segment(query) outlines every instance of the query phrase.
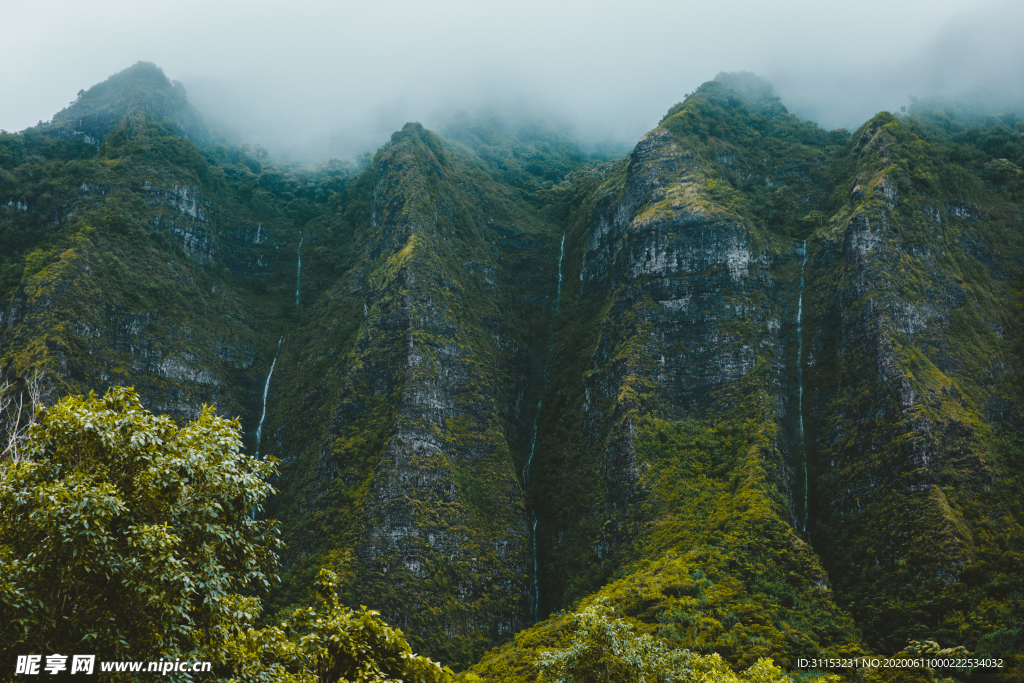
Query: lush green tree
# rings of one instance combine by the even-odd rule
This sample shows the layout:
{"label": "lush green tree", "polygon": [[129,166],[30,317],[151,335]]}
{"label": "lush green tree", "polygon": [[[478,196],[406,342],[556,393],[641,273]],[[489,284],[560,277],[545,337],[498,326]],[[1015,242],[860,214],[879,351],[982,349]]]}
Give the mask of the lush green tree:
{"label": "lush green tree", "polygon": [[[763,658],[741,674],[734,672],[718,654],[702,655],[683,649],[673,649],[666,642],[638,632],[629,621],[615,617],[613,608],[602,598],[573,616],[574,633],[569,648],[541,652],[537,665],[542,672],[542,680],[549,683],[687,683],[697,682],[718,683],[781,683],[791,680],[769,659]],[[830,676],[830,682],[838,677]]]}
{"label": "lush green tree", "polygon": [[190,653],[214,623],[218,601],[235,593],[267,588],[275,577],[279,541],[275,522],[254,520],[272,489],[266,479],[276,471],[272,460],[260,461],[241,453],[240,424],[220,417],[207,405],[196,420],[179,429],[170,418],[149,413],[131,388],[112,387],[104,396],[69,396],[39,414],[37,423],[29,428],[17,459],[7,458],[0,465],[0,659],[13,661],[13,654],[66,652],[95,653],[102,659],[153,659]]}
{"label": "lush green tree", "polygon": [[452,671],[428,658],[414,654],[401,631],[386,624],[377,612],[364,607],[354,611],[339,604],[336,591],[338,577],[324,568],[317,577],[317,595],[320,606],[296,609],[278,625],[257,629],[252,625],[260,610],[259,599],[228,596],[218,601],[218,621],[204,655],[232,681],[302,683],[323,683],[340,681],[352,683],[444,683],[451,680]]}
{"label": "lush green tree", "polygon": [[155,416],[143,408],[132,388],[113,387],[102,397],[67,396],[51,408],[39,410],[23,429],[25,406],[6,385],[0,395],[0,424],[17,448],[9,448],[0,468],[0,660],[12,662],[18,654],[97,654],[100,660],[149,660],[183,658],[212,661],[218,673],[242,681],[443,683],[452,672],[413,652],[400,631],[389,627],[374,610],[344,608],[336,598],[336,575],[324,569],[318,578],[317,594],[322,606],[297,609],[279,626],[254,628],[261,602],[250,593],[268,588],[274,580],[280,543],[275,522],[256,519],[272,489],[266,480],[276,472],[273,459],[261,460],[242,454],[240,423],[219,417],[206,405],[196,420],[179,429],[168,416]]}

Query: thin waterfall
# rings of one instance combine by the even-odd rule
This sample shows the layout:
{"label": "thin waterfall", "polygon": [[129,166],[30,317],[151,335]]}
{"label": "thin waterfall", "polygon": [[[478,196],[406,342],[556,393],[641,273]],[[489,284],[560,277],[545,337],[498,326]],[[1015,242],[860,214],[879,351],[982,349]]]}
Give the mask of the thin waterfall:
{"label": "thin waterfall", "polygon": [[[538,520],[534,509],[530,509],[532,520],[531,534],[534,576],[533,581],[534,593],[533,614],[535,623],[539,621],[540,608],[539,567],[536,531]],[[527,490],[530,470],[535,450],[538,431],[538,422],[542,407],[542,400],[538,400],[531,432],[530,450],[522,472],[523,490]],[[553,310],[558,310],[560,299],[563,276],[562,268],[565,249],[565,232],[563,232],[560,245],[560,251],[558,262],[556,296],[553,303]],[[546,383],[547,372],[546,361],[542,365],[542,381]]]}
{"label": "thin waterfall", "polygon": [[537,423],[542,405],[542,401],[539,401],[537,405],[534,422],[532,428],[530,450],[529,455],[525,464],[522,475],[524,490],[528,480],[530,468],[535,449],[537,434]]}
{"label": "thin waterfall", "polygon": [[804,270],[807,259],[806,241],[804,239],[798,252],[802,255],[800,270],[798,305],[796,320],[798,343],[798,352],[796,361],[797,371],[797,390],[798,394],[797,427],[798,448],[801,454],[804,484],[803,513],[803,530],[806,534],[809,505],[809,480],[806,445],[804,435],[803,412],[803,394],[804,390],[802,369],[803,365],[802,358],[802,299],[805,285]]}
{"label": "thin waterfall", "polygon": [[304,238],[300,235],[300,242],[298,246],[297,253],[298,261],[297,265],[296,288],[296,306],[299,307],[300,299],[300,286],[301,264],[301,248]]}
{"label": "thin waterfall", "polygon": [[[532,551],[534,551],[534,623],[541,621],[541,582],[537,552],[537,511],[531,508],[529,514],[534,520],[530,530]],[[534,427],[530,430],[529,441],[529,454],[526,458],[526,463],[522,468],[522,487],[524,491],[529,481],[529,467],[534,461],[534,452],[537,448],[537,422],[541,417],[541,410],[544,404],[544,398],[537,402],[537,411],[534,415]],[[558,303],[562,296],[562,261],[565,257],[565,232],[562,232],[562,241],[558,248],[558,280],[553,309],[558,311]],[[541,369],[542,381],[547,382],[548,378],[548,365],[545,361]]]}
{"label": "thin waterfall", "polygon": [[563,232],[560,248],[560,255],[558,261],[558,270],[557,289],[554,307],[557,311],[560,298],[561,288],[563,279],[562,266],[564,255],[565,232]]}
{"label": "thin waterfall", "polygon": [[[534,575],[533,579],[534,587],[534,598],[533,614],[535,622],[539,621],[539,594],[538,561],[536,535],[537,518],[534,510],[530,510],[533,519],[532,528],[532,548]],[[523,490],[526,490],[529,477],[530,468],[535,449],[538,427],[538,422],[539,416],[542,406],[542,399],[537,405],[531,435],[530,452],[522,472],[523,484]]]}
{"label": "thin waterfall", "polygon": [[259,458],[259,452],[262,430],[266,414],[266,408],[268,392],[271,379],[279,352],[283,336],[277,344],[277,351],[271,365],[265,384],[262,403],[262,411],[256,432],[256,440],[255,457]]}

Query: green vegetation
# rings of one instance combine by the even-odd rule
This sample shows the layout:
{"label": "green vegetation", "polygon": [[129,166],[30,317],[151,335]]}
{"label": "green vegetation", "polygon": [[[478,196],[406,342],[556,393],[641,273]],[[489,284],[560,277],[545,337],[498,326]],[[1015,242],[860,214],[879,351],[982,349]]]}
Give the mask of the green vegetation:
{"label": "green vegetation", "polygon": [[669,131],[683,148],[697,159],[704,175],[704,193],[709,202],[738,215],[750,225],[781,235],[803,240],[826,221],[825,204],[829,196],[830,156],[847,142],[849,134],[843,129],[827,132],[788,113],[767,82],[751,74],[721,74],[713,81],[703,85],[683,102],[672,107],[659,125]]}
{"label": "green vegetation", "polygon": [[705,549],[705,566],[696,566],[687,573],[695,583],[686,589],[697,601],[666,608],[661,629],[690,648],[707,653],[716,652],[737,666],[750,666],[759,656],[770,656],[790,670],[797,657],[856,646],[859,637],[850,619],[834,605],[827,578],[810,548],[799,539],[780,513],[786,512],[775,498],[769,472],[774,455],[769,450],[773,434],[765,429],[765,418],[741,407],[733,419],[670,424],[651,418],[638,429],[637,458],[650,466],[644,477],[653,494],[644,501],[635,546],[638,557],[666,558],[682,552],[693,558],[695,548]]}
{"label": "green vegetation", "polygon": [[[554,336],[552,369],[539,426],[537,484],[533,495],[541,507],[539,534],[559,539],[555,548],[542,544],[541,561],[545,568],[540,592],[550,609],[565,606],[596,590],[619,570],[640,558],[652,560],[672,546],[671,541],[643,540],[654,509],[682,496],[644,470],[659,467],[658,449],[642,452],[637,440],[647,419],[675,422],[691,417],[703,425],[751,422],[743,429],[774,445],[758,447],[765,461],[758,476],[765,507],[784,525],[791,520],[788,463],[792,425],[763,407],[788,398],[779,395],[778,384],[795,379],[775,376],[780,350],[796,342],[776,323],[795,315],[795,297],[779,296],[772,281],[795,285],[795,244],[789,236],[808,234],[828,200],[821,188],[830,146],[847,139],[845,133],[829,134],[786,113],[774,96],[765,101],[749,101],[724,81],[706,84],[670,111],[659,127],[647,135],[630,159],[573,180],[588,191],[568,216],[565,289]],[[786,187],[800,201],[784,215],[801,217],[816,211],[814,222],[804,225],[779,215],[771,219],[759,191]],[[735,459],[748,453],[752,442],[735,441],[728,461],[710,467],[733,469]],[[672,521],[661,538],[693,542],[679,520]],[[690,482],[690,470],[671,480],[700,488],[705,482]],[[731,265],[723,253],[732,247],[741,265]],[[591,236],[599,225],[602,244]]]}
{"label": "green vegetation", "polygon": [[807,429],[818,444],[818,525],[812,534],[835,583],[841,604],[848,605],[873,649],[894,652],[910,639],[931,638],[948,646],[961,644],[980,658],[1021,651],[1021,564],[1024,542],[1014,441],[1024,417],[1018,389],[1023,359],[1016,348],[1024,320],[1014,301],[1020,289],[1020,218],[1012,187],[992,181],[989,154],[1012,154],[1012,141],[993,145],[1006,131],[995,125],[971,129],[933,111],[902,119],[881,113],[857,132],[835,165],[847,175],[833,196],[834,217],[813,248],[809,325],[820,330],[815,368],[808,373],[808,391],[819,398]]}
{"label": "green vegetation", "polygon": [[317,584],[325,609],[298,608],[283,625],[254,630],[252,624],[259,612],[259,599],[244,594],[268,589],[276,579],[277,553],[281,546],[275,521],[256,521],[272,488],[265,480],[276,472],[274,459],[258,460],[241,452],[240,426],[205,408],[199,418],[179,429],[167,416],[155,417],[143,408],[132,389],[113,387],[102,397],[69,396],[42,412],[39,422],[30,428],[17,460],[7,460],[0,469],[0,574],[0,614],[5,661],[24,653],[90,652],[101,661],[183,658],[214,663],[215,672],[239,681],[289,681],[302,682],[403,680],[430,683],[447,681],[451,672],[413,653],[399,631],[390,628],[371,610],[352,611],[339,604],[335,590],[337,578],[325,570]]}
{"label": "green vegetation", "polygon": [[195,421],[179,428],[166,416],[152,416],[130,389],[112,388],[102,397],[69,396],[47,409],[29,432],[19,461],[5,460],[0,468],[0,633],[5,662],[13,662],[17,653],[89,652],[103,659],[133,659],[156,654],[171,658],[192,652],[209,635],[219,600],[230,594],[267,589],[275,577],[279,541],[275,523],[255,519],[272,487],[265,480],[275,472],[272,460],[258,461],[242,453],[238,423],[219,418],[207,407]]}
{"label": "green vegetation", "polygon": [[535,660],[546,647],[565,647],[567,626],[583,611],[606,603],[631,620],[637,630],[697,656],[716,656],[735,670],[747,669],[767,657],[791,671],[798,657],[848,657],[866,653],[851,618],[835,606],[828,579],[813,552],[778,515],[766,474],[768,434],[748,405],[728,420],[667,422],[649,417],[638,424],[636,447],[639,467],[646,471],[642,481],[650,492],[625,534],[634,539],[629,562],[593,595],[582,600],[575,615],[560,612],[489,653],[469,671],[488,680],[507,682],[533,680],[538,670]]}
{"label": "green vegetation", "polygon": [[[217,404],[226,415],[243,415],[247,434],[254,430],[262,381],[280,333],[295,320],[295,253],[305,229],[303,287],[324,289],[352,264],[349,227],[323,218],[341,212],[339,201],[352,170],[348,164],[333,161],[313,170],[278,168],[267,163],[265,150],[209,144],[199,147],[181,128],[195,117],[180,90],[151,65],[140,64],[92,89],[50,123],[16,135],[0,134],[0,295],[5,324],[0,345],[0,364],[9,375],[28,375],[32,368],[45,369],[64,394],[116,385],[131,385],[177,420],[194,419],[203,403]],[[84,142],[82,121],[99,120],[103,127],[88,134],[96,142]]]}
{"label": "green vegetation", "polygon": [[[518,191],[495,182],[490,169],[468,151],[410,123],[352,180],[347,198],[364,202],[379,178],[390,172],[396,177],[377,186],[368,212],[353,215],[361,232],[373,233],[372,220],[383,226],[364,247],[371,256],[338,290],[364,292],[358,299],[326,297],[311,305],[311,316],[326,328],[344,315],[357,320],[332,347],[341,356],[332,358],[319,338],[323,328],[311,325],[308,350],[322,356],[327,378],[314,375],[304,367],[285,371],[281,379],[295,387],[278,402],[278,413],[301,425],[310,384],[341,401],[310,409],[327,409],[322,432],[297,434],[289,442],[302,454],[283,469],[281,501],[274,507],[297,558],[271,607],[278,610],[303,599],[302,592],[322,566],[338,571],[343,600],[379,605],[384,614],[415,598],[420,608],[402,616],[413,645],[457,666],[469,665],[487,648],[501,641],[498,626],[503,620],[526,626],[525,577],[511,568],[504,555],[527,560],[525,533],[506,521],[524,515],[516,464],[523,445],[513,413],[517,392],[524,390],[532,356],[540,347],[553,286],[557,245],[550,239],[551,225]],[[381,462],[390,462],[422,484],[379,473]],[[438,397],[444,406],[426,409],[416,396]],[[520,291],[513,293],[498,284],[519,280]],[[373,553],[343,552],[369,544]]]}
{"label": "green vegetation", "polygon": [[646,634],[639,634],[628,621],[616,618],[606,601],[599,600],[572,617],[572,637],[568,649],[541,652],[538,665],[542,672],[541,680],[556,683],[597,683],[608,681],[627,683],[680,683],[692,680],[771,683],[790,680],[768,659],[762,659],[740,675],[733,672],[717,654],[696,655],[686,650],[672,649],[663,641],[657,640]]}
{"label": "green vegetation", "polygon": [[259,599],[231,596],[218,601],[218,611],[210,642],[201,652],[220,668],[220,673],[237,682],[280,681],[287,683],[376,683],[382,681],[402,681],[410,683],[446,683],[451,680],[452,671],[427,658],[414,654],[400,631],[387,625],[376,611],[364,608],[354,611],[340,605],[336,593],[337,576],[324,569],[317,578],[317,597],[324,605],[319,609],[308,607],[298,609],[278,625],[255,629],[252,624],[260,611]]}
{"label": "green vegetation", "polygon": [[[88,91],[50,123],[0,139],[0,371],[12,381],[45,369],[57,396],[133,384],[142,399],[108,399],[173,435],[213,424],[254,446],[283,458],[269,515],[281,520],[283,579],[262,602],[243,576],[200,605],[171,600],[197,565],[192,555],[164,579],[162,625],[121,634],[171,648],[207,647],[221,674],[242,680],[448,676],[418,651],[489,681],[584,679],[673,680],[681,661],[704,677],[734,681],[813,679],[820,673],[795,671],[796,658],[895,652],[927,640],[1014,664],[995,676],[1012,681],[1023,665],[1024,459],[1024,339],[1021,217],[1024,123],[1012,115],[988,117],[953,107],[918,102],[907,116],[878,115],[854,134],[820,129],[789,114],[766,82],[750,74],[722,74],[681,101],[624,159],[586,148],[545,124],[463,118],[438,135],[410,123],[356,169],[336,160],[314,168],[275,163],[262,148],[216,142],[176,86],[153,65],[139,64]],[[139,570],[151,573],[186,547],[176,523],[159,517],[185,499],[157,492],[138,505],[153,510]],[[7,626],[21,634],[57,632],[49,586],[37,580],[40,603],[12,601]],[[38,486],[99,475],[101,455],[52,472],[39,460],[4,470],[49,477]],[[69,509],[66,523],[115,524],[122,508],[110,502]],[[131,496],[145,489],[93,487],[74,496]],[[124,564],[133,535],[107,538]],[[5,533],[45,519],[25,512]],[[100,412],[104,398],[65,400]],[[259,575],[270,581],[273,534]],[[987,672],[939,672],[972,683]],[[378,664],[356,674],[359,651]],[[139,401],[173,419],[144,417]],[[932,681],[932,671],[896,676]]]}

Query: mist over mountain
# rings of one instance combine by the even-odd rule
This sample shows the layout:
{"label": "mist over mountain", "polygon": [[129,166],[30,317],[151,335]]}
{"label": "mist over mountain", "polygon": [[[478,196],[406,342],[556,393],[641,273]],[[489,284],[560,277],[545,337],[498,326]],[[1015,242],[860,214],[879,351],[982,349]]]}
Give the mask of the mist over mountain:
{"label": "mist over mountain", "polygon": [[[1024,135],[1013,30],[1022,13],[1007,4],[866,5],[834,11],[811,2],[778,7],[742,2],[730,7],[567,8],[399,5],[401,21],[384,21],[381,9],[254,5],[251,14],[158,8],[157,34],[110,42],[111,61],[124,49],[168,50],[168,62],[131,59],[79,84],[35,126],[0,134],[0,399],[40,381],[53,399],[134,386],[140,405],[181,425],[206,415],[232,418],[240,439],[219,442],[236,457],[279,462],[265,510],[226,501],[242,524],[266,523],[266,572],[241,595],[221,595],[219,584],[165,579],[178,540],[159,523],[141,525],[114,503],[84,525],[92,490],[139,492],[158,511],[192,499],[191,482],[172,490],[162,470],[113,485],[88,452],[71,449],[67,468],[40,449],[37,462],[0,459],[0,668],[39,648],[125,659],[137,630],[107,610],[110,586],[141,615],[157,593],[174,599],[163,623],[189,626],[172,638],[146,622],[146,656],[213,661],[215,680],[338,680],[336,642],[288,649],[318,629],[244,632],[261,610],[267,628],[316,605],[366,605],[404,633],[412,649],[454,669],[430,668],[436,681],[530,683],[540,680],[704,680],[710,683],[1015,683],[1024,673]],[[26,543],[22,531],[40,517],[7,511],[69,498],[72,487],[88,499],[50,515],[86,545]],[[93,575],[91,561],[108,557],[109,538],[127,542],[122,576]],[[179,521],[219,533],[218,550],[231,549],[233,532],[190,517]],[[40,471],[52,479],[21,491],[10,482]],[[130,557],[143,551],[154,569],[141,581]],[[201,481],[205,461],[197,455],[182,472]],[[888,657],[919,663],[893,668],[870,663]],[[33,573],[36,552],[47,552],[46,573]],[[84,15],[56,16],[56,33]],[[0,416],[5,435],[14,419],[5,401]]]}
{"label": "mist over mountain", "polygon": [[[861,55],[851,63],[834,62],[827,56],[809,59],[802,65],[772,66],[762,71],[774,84],[784,101],[794,113],[828,128],[843,127],[852,129],[879,110],[898,112],[914,98],[966,104],[985,112],[1024,111],[1024,82],[1012,74],[1024,61],[1024,47],[1018,37],[1024,24],[1024,7],[1017,2],[995,5],[979,5],[975,10],[963,12],[923,42],[915,54],[888,47],[881,52],[881,60],[872,54]],[[870,37],[865,36],[866,45],[871,45]]]}
{"label": "mist over mountain", "polygon": [[[720,71],[750,71],[768,76],[791,111],[826,128],[854,128],[876,112],[909,105],[908,96],[970,96],[1002,109],[1021,107],[1019,35],[1024,26],[1021,6],[1014,2],[862,2],[853,9],[842,3],[795,2],[770,4],[750,1],[691,4],[656,0],[626,6],[615,3],[484,5],[462,2],[426,5],[405,0],[384,4],[309,3],[285,9],[271,2],[256,2],[244,13],[187,1],[125,13],[58,3],[41,15],[41,5],[12,7],[11,23],[20,29],[0,46],[0,128],[16,131],[46,119],[72,99],[83,83],[95,83],[139,60],[155,62],[187,88],[191,101],[213,125],[278,154],[311,160],[374,151],[408,120],[441,130],[452,113],[511,112],[514,117],[571,126],[580,141],[625,149],[656,124],[663,112]],[[112,31],[118,37],[96,51],[90,36]]]}
{"label": "mist over mountain", "polygon": [[[790,114],[768,81],[749,72],[720,73],[677,104],[623,158],[593,151],[562,128],[506,116],[451,115],[441,134],[407,123],[372,156],[308,168],[276,165],[264,148],[222,139],[157,65],[142,61],[85,90],[48,123],[0,138],[0,368],[15,381],[35,369],[47,371],[58,394],[134,385],[147,406],[181,420],[193,419],[207,403],[241,419],[247,447],[284,460],[270,514],[282,522],[284,580],[267,598],[276,609],[304,604],[317,568],[334,567],[344,602],[374,604],[426,652],[497,682],[536,672],[535,647],[555,645],[578,601],[609,600],[676,646],[718,652],[737,669],[768,655],[789,671],[803,654],[889,652],[928,638],[992,658],[1018,647],[1020,577],[1020,433],[1020,292],[1023,119],[917,104],[903,117],[880,112],[854,131],[829,131]],[[691,629],[695,619],[711,619],[713,640]],[[949,609],[969,614],[968,626],[947,619]],[[630,597],[652,585],[662,587],[639,603]]]}

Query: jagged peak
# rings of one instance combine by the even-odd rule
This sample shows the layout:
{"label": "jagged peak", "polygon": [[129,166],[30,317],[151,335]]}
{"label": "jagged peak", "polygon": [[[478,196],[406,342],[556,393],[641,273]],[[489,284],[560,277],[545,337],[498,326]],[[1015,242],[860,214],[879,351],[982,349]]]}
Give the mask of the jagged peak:
{"label": "jagged peak", "polygon": [[686,109],[688,104],[704,101],[713,103],[732,98],[739,98],[750,109],[769,116],[791,116],[775,92],[774,88],[768,80],[751,72],[739,71],[741,72],[719,72],[712,81],[707,81],[685,97],[683,101],[673,106],[662,119],[662,123],[676,114]]}
{"label": "jagged peak", "polygon": [[869,149],[874,149],[881,154],[887,143],[885,139],[878,139],[879,134],[891,124],[899,124],[899,119],[887,110],[878,113],[860,127],[851,137],[852,149],[855,153],[862,154]]}
{"label": "jagged peak", "polygon": [[192,139],[208,137],[202,118],[188,101],[184,86],[179,82],[169,80],[160,67],[150,62],[139,61],[135,64],[111,76],[106,80],[80,92],[77,100],[53,117],[53,125],[66,126],[100,137],[108,132],[127,116],[139,112],[152,120],[170,120],[176,123],[183,135]]}
{"label": "jagged peak", "polygon": [[407,122],[400,130],[393,133],[389,142],[385,147],[392,147],[403,144],[409,144],[433,156],[433,160],[446,166],[448,162],[448,152],[446,143],[442,137],[426,128],[420,122]]}

